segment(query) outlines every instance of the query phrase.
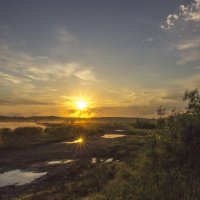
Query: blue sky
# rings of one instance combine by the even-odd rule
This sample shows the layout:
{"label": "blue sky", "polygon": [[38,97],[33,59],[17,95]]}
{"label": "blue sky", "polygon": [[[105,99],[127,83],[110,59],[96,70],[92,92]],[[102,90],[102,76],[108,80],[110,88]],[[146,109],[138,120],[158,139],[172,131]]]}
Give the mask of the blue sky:
{"label": "blue sky", "polygon": [[141,0],[56,0],[19,0],[15,1],[7,0],[0,0],[0,115],[52,115],[71,116],[72,103],[82,95],[91,102],[92,107],[91,112],[96,116],[139,116],[150,117],[155,116],[155,111],[160,104],[168,107],[184,107],[181,97],[186,89],[191,89],[200,87],[200,0],[170,0],[166,1],[154,0],[145,1]]}

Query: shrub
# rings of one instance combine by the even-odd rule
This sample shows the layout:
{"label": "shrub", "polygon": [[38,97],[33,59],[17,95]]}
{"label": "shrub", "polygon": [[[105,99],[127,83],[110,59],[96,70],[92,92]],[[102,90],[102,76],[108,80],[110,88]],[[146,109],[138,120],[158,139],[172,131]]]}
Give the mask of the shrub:
{"label": "shrub", "polygon": [[153,123],[147,120],[143,119],[137,119],[134,125],[135,128],[146,129],[155,129],[156,125]]}
{"label": "shrub", "polygon": [[6,147],[22,147],[30,144],[34,144],[36,142],[40,139],[43,132],[43,129],[39,127],[19,127],[14,130],[8,129],[1,129],[0,133],[2,142],[1,145],[1,146]]}

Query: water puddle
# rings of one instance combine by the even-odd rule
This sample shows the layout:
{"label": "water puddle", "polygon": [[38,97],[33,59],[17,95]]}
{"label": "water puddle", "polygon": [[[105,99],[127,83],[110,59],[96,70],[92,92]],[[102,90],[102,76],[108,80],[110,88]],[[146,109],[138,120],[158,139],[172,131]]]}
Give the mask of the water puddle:
{"label": "water puddle", "polygon": [[92,158],[91,162],[92,164],[96,164],[97,163],[97,159],[96,158]]}
{"label": "water puddle", "polygon": [[83,138],[79,138],[73,141],[68,141],[62,142],[60,143],[67,144],[74,144],[79,143],[80,144],[84,143],[84,139]]}
{"label": "water puddle", "polygon": [[111,139],[116,138],[124,137],[127,135],[117,134],[106,134],[101,137]]}
{"label": "water puddle", "polygon": [[73,160],[58,160],[56,161],[51,161],[47,162],[48,165],[52,165],[65,164],[70,163],[75,161]]}
{"label": "water puddle", "polygon": [[46,172],[42,172],[38,173],[34,172],[22,171],[18,169],[17,170],[7,171],[9,172],[0,173],[0,187],[11,185],[23,185],[29,183],[30,183],[35,180],[41,177],[46,175],[48,173]]}
{"label": "water puddle", "polygon": [[114,131],[119,132],[123,132],[127,130],[124,130],[120,129],[122,130],[119,129]]}
{"label": "water puddle", "polygon": [[111,163],[114,159],[112,158],[108,158],[110,159],[107,159],[103,162],[107,163]]}
{"label": "water puddle", "polygon": [[22,128],[25,127],[40,127],[44,129],[46,126],[43,125],[38,123],[26,122],[0,122],[0,129],[3,128],[9,128],[13,130],[17,128],[22,127]]}

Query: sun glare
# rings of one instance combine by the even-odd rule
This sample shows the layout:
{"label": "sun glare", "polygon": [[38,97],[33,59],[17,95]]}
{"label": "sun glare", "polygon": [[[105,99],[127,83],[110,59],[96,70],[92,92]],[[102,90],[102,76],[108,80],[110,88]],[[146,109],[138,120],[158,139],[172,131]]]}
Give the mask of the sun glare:
{"label": "sun glare", "polygon": [[81,144],[79,143],[84,143],[84,141],[83,137],[79,137],[81,138],[78,138],[73,141],[65,142],[67,144],[73,144],[77,143]]}
{"label": "sun glare", "polygon": [[81,136],[76,137],[73,141],[67,141],[62,143],[67,144],[75,144],[78,150],[79,149],[83,149],[84,148],[85,149],[87,144],[85,143],[87,143],[86,140],[85,136],[83,135]]}
{"label": "sun glare", "polygon": [[77,102],[76,103],[76,108],[79,110],[85,110],[87,107],[87,102],[86,102],[82,100]]}
{"label": "sun glare", "polygon": [[76,143],[83,143],[83,138],[80,138],[74,141]]}

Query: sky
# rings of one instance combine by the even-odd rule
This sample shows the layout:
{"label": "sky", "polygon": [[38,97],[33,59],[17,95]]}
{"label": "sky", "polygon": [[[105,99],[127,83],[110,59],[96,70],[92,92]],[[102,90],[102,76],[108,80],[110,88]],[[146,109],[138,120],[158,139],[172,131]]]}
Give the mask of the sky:
{"label": "sky", "polygon": [[0,115],[30,116],[41,115],[72,116],[74,111],[73,103],[81,98],[85,99],[89,102],[90,108],[87,113],[91,116],[102,117],[116,116],[127,117],[155,117],[157,108],[161,105],[170,108],[182,109],[185,105],[182,101],[184,91],[200,87],[200,0],[169,0],[165,1],[157,0],[36,0],[0,0]]}

